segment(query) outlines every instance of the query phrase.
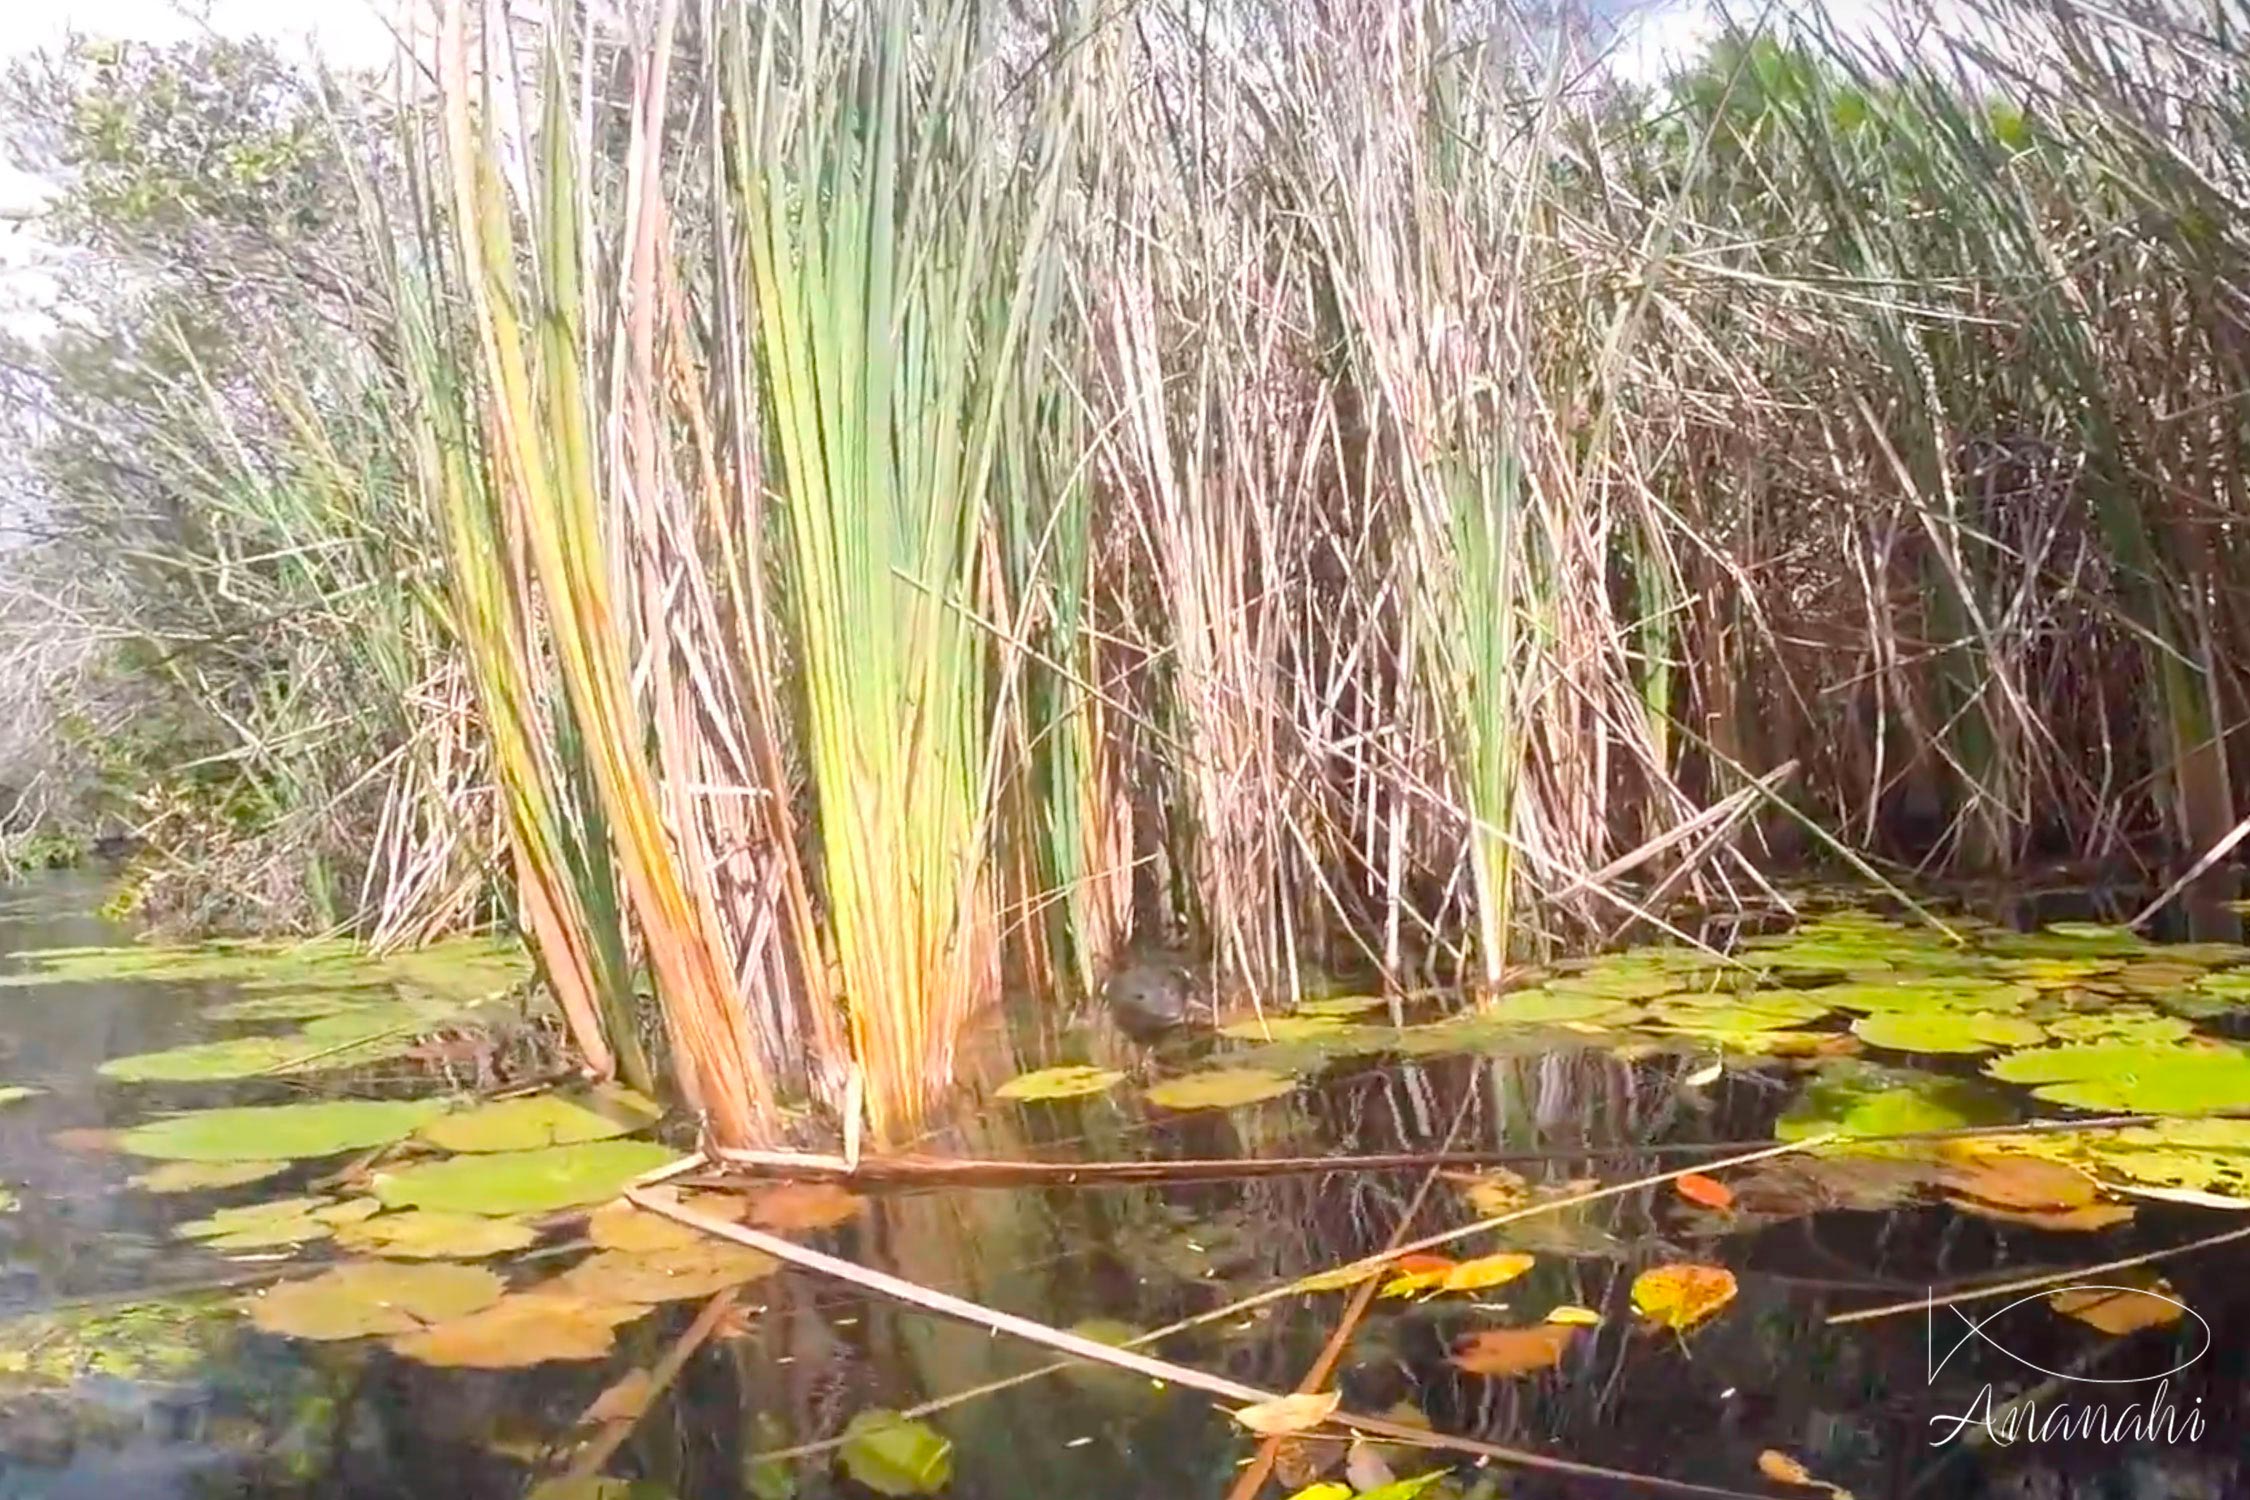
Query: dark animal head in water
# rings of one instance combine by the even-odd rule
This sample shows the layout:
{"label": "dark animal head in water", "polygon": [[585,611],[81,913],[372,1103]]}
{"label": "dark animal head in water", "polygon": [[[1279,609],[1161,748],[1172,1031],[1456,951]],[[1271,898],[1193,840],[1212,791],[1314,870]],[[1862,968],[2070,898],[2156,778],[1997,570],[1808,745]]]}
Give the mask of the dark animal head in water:
{"label": "dark animal head in water", "polygon": [[1113,972],[1103,987],[1103,998],[1115,1023],[1130,1037],[1146,1040],[1187,1022],[1210,1019],[1210,999],[1187,962],[1170,956],[1132,960]]}

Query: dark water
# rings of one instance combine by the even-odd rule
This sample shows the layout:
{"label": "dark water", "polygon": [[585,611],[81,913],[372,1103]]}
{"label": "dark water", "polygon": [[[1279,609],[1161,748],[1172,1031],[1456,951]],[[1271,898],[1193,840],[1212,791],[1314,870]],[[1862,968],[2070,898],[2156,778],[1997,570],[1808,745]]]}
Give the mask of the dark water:
{"label": "dark water", "polygon": [[[2032,1306],[2005,1314],[1947,1358],[1967,1326],[1949,1310],[1831,1326],[1829,1314],[2176,1245],[2235,1227],[2229,1214],[2150,1204],[2121,1232],[2062,1234],[1977,1220],[1942,1207],[1818,1214],[1750,1233],[1716,1234],[1671,1191],[1647,1188],[1527,1229],[1534,1269],[1480,1298],[1377,1302],[1338,1367],[1347,1407],[1379,1412],[1407,1402],[1442,1430],[1618,1469],[1756,1494],[1824,1495],[1760,1478],[1759,1454],[1780,1449],[1857,1496],[2212,1497],[2250,1494],[2250,1264],[2235,1244],[2166,1261],[2174,1291],[2199,1317],[2114,1340]],[[0,1317],[69,1308],[114,1319],[117,1359],[66,1373],[0,1368],[0,1496],[520,1496],[571,1447],[575,1417],[623,1371],[657,1361],[695,1311],[680,1305],[626,1329],[608,1362],[511,1372],[433,1371],[372,1343],[308,1345],[262,1336],[227,1310],[236,1290],[205,1285],[263,1269],[181,1246],[166,1223],[277,1193],[276,1185],[163,1200],[125,1187],[129,1159],[55,1147],[53,1133],[126,1125],[165,1105],[216,1103],[222,1093],[121,1087],[93,1077],[103,1059],[199,1036],[194,1011],[220,987],[80,984],[0,991],[0,1079],[50,1091],[0,1112],[0,1178],[22,1201],[0,1220]],[[1515,1168],[1533,1183],[1632,1180],[1691,1160],[1661,1149],[1708,1141],[1766,1142],[1792,1085],[1761,1070],[1685,1089],[1678,1058],[1627,1059],[1585,1049],[1337,1067],[1320,1087],[1254,1110],[1137,1120],[1106,1103],[968,1109],[927,1148],[994,1158],[1113,1159],[1319,1156],[1440,1149],[1550,1154]],[[1328,1172],[1157,1187],[952,1188],[889,1192],[823,1247],[922,1284],[1059,1326],[1099,1318],[1152,1328],[1382,1248],[1424,1180],[1415,1172]],[[820,1458],[761,1465],[763,1451],[830,1437],[863,1408],[901,1408],[1040,1366],[1043,1352],[793,1271],[747,1287],[744,1331],[703,1347],[606,1469],[654,1497],[769,1495],[866,1496]],[[1083,1368],[955,1407],[930,1419],[956,1446],[950,1495],[966,1500],[1102,1500],[1223,1496],[1253,1445],[1203,1395]],[[1164,1357],[1265,1388],[1290,1390],[1320,1350],[1345,1297],[1294,1297],[1164,1342]],[[1458,1335],[1568,1302],[1604,1315],[1555,1372],[1510,1381],[1464,1375],[1445,1361]],[[2174,1440],[1941,1439],[1985,1405],[2038,1391],[2049,1408],[2170,1406]],[[1636,1327],[1628,1289],[1637,1270],[1668,1259],[1725,1263],[1740,1277],[1736,1303],[1686,1338]],[[87,913],[99,892],[64,880],[6,896],[0,953],[117,938]],[[1555,1496],[1662,1493],[1603,1481],[1461,1467],[1456,1493]],[[124,1292],[204,1285],[162,1339]],[[1457,1194],[1440,1184],[1413,1223],[1418,1234],[1469,1221]],[[1392,1455],[1400,1475],[1450,1461]]]}

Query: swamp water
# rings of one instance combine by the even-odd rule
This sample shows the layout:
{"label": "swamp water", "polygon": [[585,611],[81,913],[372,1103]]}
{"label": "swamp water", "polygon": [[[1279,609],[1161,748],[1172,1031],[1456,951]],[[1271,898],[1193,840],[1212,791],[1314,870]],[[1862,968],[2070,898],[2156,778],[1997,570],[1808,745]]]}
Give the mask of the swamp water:
{"label": "swamp water", "polygon": [[[1446,1170],[1300,1171],[1220,1180],[768,1189],[695,1203],[955,1296],[1113,1342],[1315,1276],[1318,1286],[1212,1319],[1155,1346],[1164,1358],[1272,1392],[1296,1387],[1365,1279],[1324,1272],[1415,1239],[1611,1185],[1625,1191],[1506,1223],[1386,1268],[1335,1369],[1346,1410],[1721,1492],[1787,1496],[2229,1496],[2247,1492],[2250,1170],[2250,1112],[2250,949],[2223,942],[2156,945],[2092,923],[2021,932],[1957,917],[1958,946],[1916,924],[1833,910],[1709,955],[1648,947],[1542,977],[1473,1017],[1430,1019],[1341,995],[1151,1051],[1106,1034],[1057,1034],[994,1073],[923,1152],[1000,1161],[1177,1161],[1454,1152]],[[54,881],[0,907],[0,1496],[851,1496],[941,1493],[966,1500],[1223,1496],[1257,1443],[1205,1394],[1084,1364],[904,1422],[884,1415],[1042,1367],[1046,1351],[880,1300],[617,1204],[617,1186],[670,1155],[642,1102],[620,1092],[514,1090],[552,1063],[535,1045],[480,1041],[521,962],[475,944],[381,965],[337,948],[245,965],[241,952],[88,949],[124,938],[87,915],[99,891]],[[1665,1492],[1411,1448],[1290,1439],[1264,1494],[1408,1496],[1523,1496]],[[1994,1133],[1994,1127],[2144,1112],[2208,1113],[2201,1121]],[[1834,1133],[1861,1143],[1719,1166],[1769,1145]],[[2029,1286],[1926,1314],[1924,1298],[2021,1280]],[[2239,1231],[2245,1240],[2076,1275]]]}

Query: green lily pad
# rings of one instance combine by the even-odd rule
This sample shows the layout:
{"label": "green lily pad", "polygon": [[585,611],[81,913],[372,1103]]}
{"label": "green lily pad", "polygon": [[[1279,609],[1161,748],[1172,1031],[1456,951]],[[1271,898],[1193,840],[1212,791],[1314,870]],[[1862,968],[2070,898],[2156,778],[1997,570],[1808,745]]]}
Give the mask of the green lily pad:
{"label": "green lily pad", "polygon": [[362,1008],[370,1002],[371,991],[353,990],[284,995],[259,996],[206,1008],[202,1013],[208,1019],[223,1021],[299,1021],[317,1019]]}
{"label": "green lily pad", "polygon": [[10,1105],[46,1093],[44,1089],[35,1086],[19,1085],[0,1086],[0,1106]]}
{"label": "green lily pad", "polygon": [[523,1249],[536,1242],[539,1232],[519,1219],[419,1210],[364,1218],[334,1230],[337,1244],[348,1250],[390,1258],[475,1260]]}
{"label": "green lily pad", "polygon": [[1006,1082],[995,1091],[998,1097],[1023,1101],[1053,1100],[1105,1093],[1125,1076],[1123,1072],[1084,1065],[1066,1065],[1028,1072]]}
{"label": "green lily pad", "polygon": [[1384,1008],[1388,1002],[1381,995],[1338,995],[1304,1000],[1296,1008],[1296,1014],[1303,1016],[1349,1018]]}
{"label": "green lily pad", "polygon": [[382,1212],[380,1203],[371,1197],[362,1196],[344,1200],[313,1210],[311,1215],[322,1222],[335,1226],[355,1224]]}
{"label": "green lily pad", "polygon": [[557,1209],[598,1203],[617,1195],[631,1180],[675,1160],[676,1152],[654,1142],[612,1139],[526,1151],[463,1156],[377,1173],[373,1187],[374,1195],[390,1208],[412,1207],[498,1217],[549,1212]]}
{"label": "green lily pad", "polygon": [[1934,1074],[1874,1067],[1854,1061],[1828,1067],[1810,1080],[1775,1125],[1777,1140],[1800,1140],[1829,1132],[1853,1138],[1902,1135],[2003,1122],[2011,1113],[2004,1102],[1968,1081]]}
{"label": "green lily pad", "polygon": [[1284,1042],[1316,1040],[1346,1030],[1349,1023],[1341,1017],[1300,1014],[1246,1018],[1217,1028],[1220,1035],[1239,1040]]}
{"label": "green lily pad", "polygon": [[1877,1011],[1859,1017],[1851,1030],[1871,1045],[1898,1051],[1933,1053],[1981,1053],[2005,1047],[2033,1046],[2046,1039],[2041,1025],[2023,1018],[1978,1011],[1947,1010]]}
{"label": "green lily pad", "polygon": [[[1554,996],[1588,997],[1613,1001],[1632,1001],[1649,999],[1678,989],[1681,981],[1669,970],[1653,970],[1637,965],[1617,965],[1608,967],[1598,966],[1576,973],[1552,978],[1539,988]],[[1500,1005],[1520,995],[1535,994],[1539,990],[1524,990],[1500,997]]]}
{"label": "green lily pad", "polygon": [[511,1152],[607,1139],[646,1128],[662,1115],[659,1107],[630,1090],[616,1088],[575,1094],[546,1093],[492,1103],[437,1117],[416,1132],[429,1143],[455,1153]]}
{"label": "green lily pad", "polygon": [[1152,1085],[1145,1095],[1150,1102],[1166,1109],[1183,1110],[1243,1107],[1293,1092],[1297,1082],[1287,1075],[1256,1069],[1214,1069],[1185,1075]]}
{"label": "green lily pad", "polygon": [[1966,975],[1940,978],[1905,977],[1889,982],[1859,982],[1827,986],[1807,992],[1814,998],[1836,1008],[1866,1013],[1947,1010],[2002,1012],[2022,1009],[2038,999],[2040,992],[2031,986]]}
{"label": "green lily pad", "polygon": [[179,1223],[171,1231],[177,1237],[202,1241],[212,1248],[226,1250],[272,1248],[328,1238],[333,1232],[330,1225],[314,1217],[312,1211],[324,1205],[328,1199],[305,1197],[221,1209],[206,1218]]}
{"label": "green lily pad", "polygon": [[856,1482],[885,1496],[901,1497],[933,1494],[947,1486],[952,1475],[952,1444],[928,1425],[882,1408],[858,1412],[846,1426],[839,1456],[846,1473]]}
{"label": "green lily pad", "polygon": [[1986,1063],[1984,1072],[2005,1081],[2032,1084],[2037,1098],[2091,1110],[2188,1114],[2250,1107],[2250,1054],[2229,1046],[2111,1042],[2046,1047],[2011,1053]]}
{"label": "green lily pad", "polygon": [[[1639,1014],[1637,1007],[1616,996],[1577,990],[1559,990],[1559,980],[1549,986],[1510,992],[1479,1008],[1472,1019],[1491,1024],[1548,1025],[1567,1023],[1624,1023]],[[1657,994],[1671,986],[1667,983],[1658,987]]]}
{"label": "green lily pad", "polygon": [[446,1110],[444,1100],[375,1101],[339,1100],[298,1104],[223,1108],[173,1115],[131,1129],[121,1137],[120,1147],[133,1155],[161,1159],[205,1161],[255,1161],[322,1157],[394,1143]]}
{"label": "green lily pad", "polygon": [[2142,1006],[2120,1005],[2098,1010],[2083,1011],[2045,1019],[2042,1023],[2051,1038],[2065,1042],[2121,1041],[2139,1045],[2161,1045],[2181,1041],[2194,1035],[2194,1028],[2187,1020]]}
{"label": "green lily pad", "polygon": [[288,1170],[293,1163],[286,1161],[249,1160],[212,1162],[185,1160],[164,1162],[148,1171],[129,1178],[129,1184],[145,1191],[163,1194],[185,1193],[234,1187],[266,1179]]}
{"label": "green lily pad", "polygon": [[266,1332],[309,1340],[330,1341],[372,1336],[407,1334],[487,1308],[500,1300],[505,1286],[499,1277],[482,1268],[444,1264],[408,1264],[371,1260],[343,1264],[306,1280],[282,1283],[249,1301],[250,1321]]}

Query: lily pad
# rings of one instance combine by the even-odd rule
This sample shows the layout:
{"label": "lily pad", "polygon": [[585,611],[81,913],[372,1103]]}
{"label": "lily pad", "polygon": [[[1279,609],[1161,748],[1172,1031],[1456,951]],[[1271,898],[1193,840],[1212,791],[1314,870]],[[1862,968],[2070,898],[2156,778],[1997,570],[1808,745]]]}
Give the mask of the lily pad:
{"label": "lily pad", "polygon": [[587,1296],[543,1287],[505,1296],[463,1316],[393,1338],[390,1347],[402,1356],[433,1366],[499,1369],[524,1367],[547,1362],[597,1359],[607,1354],[614,1343],[616,1327],[643,1317],[650,1309],[644,1305]]}
{"label": "lily pad", "polygon": [[209,1162],[188,1160],[167,1162],[128,1179],[131,1186],[154,1193],[173,1194],[228,1188],[263,1180],[287,1171],[293,1164],[287,1161],[250,1160]]}
{"label": "lily pad", "polygon": [[1388,1002],[1382,995],[1338,995],[1304,1000],[1296,1007],[1296,1014],[1303,1016],[1349,1018],[1384,1008]]}
{"label": "lily pad", "polygon": [[1049,1100],[1087,1096],[1106,1092],[1125,1077],[1123,1072],[1086,1065],[1065,1065],[1024,1073],[999,1086],[995,1093],[1001,1098],[1026,1101]]}
{"label": "lily pad", "polygon": [[43,1094],[45,1090],[36,1086],[18,1085],[0,1086],[0,1106],[10,1105]]}
{"label": "lily pad", "polygon": [[933,1494],[946,1486],[952,1475],[952,1444],[925,1423],[903,1417],[893,1410],[873,1409],[857,1413],[846,1426],[839,1456],[846,1473],[856,1482],[883,1495],[897,1497]]}
{"label": "lily pad", "polygon": [[2250,1107],[2250,1055],[2230,1046],[2155,1045],[2114,1042],[2047,1047],[2011,1053],[1986,1063],[1984,1072],[2009,1082],[2033,1084],[2035,1097],[2084,1109],[2190,1114]]}
{"label": "lily pad", "polygon": [[407,1333],[476,1312],[499,1301],[504,1287],[499,1277],[481,1268],[436,1264],[397,1264],[381,1260],[346,1263],[306,1280],[284,1283],[249,1301],[251,1322],[266,1332],[322,1341]]}
{"label": "lily pad", "polygon": [[1775,1125],[1776,1138],[1795,1141],[1830,1132],[1855,1138],[1905,1135],[2001,1122],[2011,1115],[2005,1101],[1967,1081],[1931,1074],[1880,1068],[1851,1062],[1831,1066],[1809,1081]]}
{"label": "lily pad", "polygon": [[[1575,1022],[1623,1022],[1639,1014],[1637,1007],[1617,995],[1585,990],[1563,990],[1556,988],[1563,981],[1556,981],[1547,988],[1519,990],[1499,997],[1476,1011],[1474,1019],[1488,1023],[1547,1025]],[[1656,992],[1661,993],[1670,984],[1658,982]]]}
{"label": "lily pad", "polygon": [[206,1008],[202,1013],[208,1019],[223,1021],[301,1021],[321,1018],[362,1008],[369,1003],[371,996],[365,989],[286,995],[259,996]]}
{"label": "lily pad", "polygon": [[1982,1053],[2005,1047],[2034,1046],[2046,1038],[2041,1025],[2023,1018],[1982,1011],[1944,1010],[1885,1010],[1862,1015],[1852,1026],[1852,1031],[1871,1045],[1898,1051],[1932,1053]]}
{"label": "lily pad", "polygon": [[176,1224],[171,1231],[178,1238],[201,1240],[214,1249],[231,1250],[270,1248],[329,1238],[332,1226],[312,1215],[329,1201],[323,1198],[303,1197],[220,1209],[208,1217]]}
{"label": "lily pad", "polygon": [[675,1153],[658,1143],[628,1140],[602,1140],[530,1151],[461,1156],[376,1174],[373,1186],[374,1195],[390,1208],[414,1207],[497,1217],[538,1213],[601,1202],[615,1196],[633,1179],[673,1161]]}
{"label": "lily pad", "polygon": [[536,1230],[520,1220],[422,1210],[364,1218],[335,1230],[336,1243],[347,1249],[391,1258],[475,1260],[527,1248],[539,1238]]}
{"label": "lily pad", "polygon": [[1305,1014],[1248,1017],[1219,1027],[1219,1034],[1236,1040],[1288,1042],[1316,1040],[1346,1030],[1349,1023],[1342,1017]]}
{"label": "lily pad", "polygon": [[446,1110],[444,1100],[373,1101],[339,1100],[298,1104],[223,1108],[168,1116],[126,1131],[120,1147],[131,1154],[158,1159],[205,1161],[256,1161],[321,1157],[394,1143]]}
{"label": "lily pad", "polygon": [[646,1128],[662,1115],[659,1107],[628,1089],[610,1088],[571,1094],[554,1092],[495,1102],[440,1116],[418,1130],[421,1138],[447,1151],[467,1154],[513,1152],[609,1139]]}
{"label": "lily pad", "polygon": [[1172,1110],[1223,1109],[1254,1104],[1293,1092],[1297,1084],[1290,1076],[1256,1069],[1216,1069],[1166,1080],[1148,1088],[1146,1096],[1150,1103]]}
{"label": "lily pad", "polygon": [[696,1244],[642,1252],[602,1250],[574,1266],[551,1284],[557,1290],[578,1292],[591,1297],[650,1303],[698,1298],[772,1274],[780,1263],[759,1250],[705,1235]]}

